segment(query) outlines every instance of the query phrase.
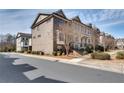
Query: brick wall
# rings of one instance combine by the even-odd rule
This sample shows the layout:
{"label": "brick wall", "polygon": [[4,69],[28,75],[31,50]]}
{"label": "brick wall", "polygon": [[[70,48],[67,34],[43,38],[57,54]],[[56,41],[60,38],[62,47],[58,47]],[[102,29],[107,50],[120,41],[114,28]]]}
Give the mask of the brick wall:
{"label": "brick wall", "polygon": [[32,30],[32,51],[42,51],[46,53],[46,54],[49,53],[47,54],[52,54],[53,50],[53,18],[51,18],[51,19],[43,23],[41,23],[43,24],[38,26],[33,29]]}

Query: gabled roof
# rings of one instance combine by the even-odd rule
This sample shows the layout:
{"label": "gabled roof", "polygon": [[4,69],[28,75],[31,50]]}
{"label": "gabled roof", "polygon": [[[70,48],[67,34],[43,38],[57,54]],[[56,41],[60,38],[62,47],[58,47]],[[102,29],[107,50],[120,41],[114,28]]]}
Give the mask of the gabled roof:
{"label": "gabled roof", "polygon": [[50,14],[43,13],[39,13],[35,19],[31,27],[35,24],[40,16],[43,15],[49,16]]}
{"label": "gabled roof", "polygon": [[65,18],[66,18],[65,14],[63,12],[61,8],[60,10],[59,10],[55,12],[52,13],[58,15]]}
{"label": "gabled roof", "polygon": [[16,38],[21,37],[27,37],[31,38],[32,34],[19,32],[19,34],[18,32]]}
{"label": "gabled roof", "polygon": [[[57,11],[50,14],[43,14],[43,13],[39,13],[35,20],[33,23],[31,27],[32,28],[35,27],[36,25],[38,25],[42,23],[54,16],[54,17],[60,18],[67,21],[69,21],[69,19],[66,18],[66,17],[61,9]],[[36,23],[40,15],[47,15],[47,17],[38,22],[38,23]],[[35,23],[36,23],[36,24]]]}
{"label": "gabled roof", "polygon": [[81,23],[81,21],[79,17],[80,16],[76,16],[71,19]]}
{"label": "gabled roof", "polygon": [[[86,26],[90,28],[89,26],[81,22],[80,18],[78,17],[80,16],[76,16],[71,19],[68,19],[63,12],[62,9],[59,10],[50,14],[47,14],[39,13],[37,17],[31,27],[32,28],[33,28],[48,20],[53,17],[61,18],[62,19],[66,21],[73,21],[73,20],[80,23],[81,24]],[[37,23],[36,22],[38,19],[40,15],[46,15],[48,16]]]}
{"label": "gabled roof", "polygon": [[85,27],[92,28],[90,26],[82,22],[81,21],[79,17],[80,16],[76,16],[70,19],[73,21],[73,20],[81,24],[87,26]]}
{"label": "gabled roof", "polygon": [[48,20],[51,18],[52,18],[53,15],[52,14],[50,15],[38,22],[36,23],[35,21],[32,25],[31,28],[34,28],[35,27]]}

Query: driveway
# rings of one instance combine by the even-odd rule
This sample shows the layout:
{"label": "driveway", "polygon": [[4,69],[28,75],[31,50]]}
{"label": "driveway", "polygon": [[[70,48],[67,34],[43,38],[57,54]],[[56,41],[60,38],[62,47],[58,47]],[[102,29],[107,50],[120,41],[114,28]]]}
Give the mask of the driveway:
{"label": "driveway", "polygon": [[6,54],[1,54],[0,57],[0,82],[7,83],[15,83],[13,82],[22,83],[62,83],[66,82],[79,83],[110,83],[116,83],[116,82],[120,83],[124,83],[124,75],[122,74],[106,71],[84,67],[74,65],[52,61],[44,60],[36,58],[27,57],[16,54],[10,53]]}

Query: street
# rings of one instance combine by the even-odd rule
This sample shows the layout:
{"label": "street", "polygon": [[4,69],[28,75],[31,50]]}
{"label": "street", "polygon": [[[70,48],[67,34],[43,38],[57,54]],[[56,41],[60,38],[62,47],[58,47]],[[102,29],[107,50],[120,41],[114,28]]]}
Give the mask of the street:
{"label": "street", "polygon": [[124,83],[124,74],[122,74],[106,71],[90,68],[73,65],[69,64],[52,61],[37,59],[39,58],[34,58],[22,56],[17,54],[10,53],[2,54],[4,53],[0,54],[0,82],[3,83],[65,83],[63,82],[72,83]]}

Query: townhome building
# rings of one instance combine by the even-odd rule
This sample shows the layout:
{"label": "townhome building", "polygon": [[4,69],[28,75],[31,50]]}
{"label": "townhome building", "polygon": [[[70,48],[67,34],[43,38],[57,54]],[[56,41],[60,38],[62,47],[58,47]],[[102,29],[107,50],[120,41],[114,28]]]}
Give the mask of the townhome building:
{"label": "townhome building", "polygon": [[107,44],[106,42],[107,47],[110,51],[111,48],[112,50],[115,49],[116,46],[115,39],[112,35],[108,34],[107,37],[107,42],[106,40]]}
{"label": "townhome building", "polygon": [[119,49],[124,49],[124,38],[118,38],[120,39],[116,39],[116,47]]}
{"label": "townhome building", "polygon": [[80,18],[78,16],[71,18],[73,19],[68,19],[65,15],[62,10],[59,10],[50,14],[46,14],[42,13],[38,14],[38,15],[33,23],[31,27],[32,29],[32,51],[43,51],[45,53],[52,54],[52,52],[58,50],[56,49],[66,48],[64,47],[68,45],[73,49],[78,49],[86,47],[88,45],[94,45],[99,44],[100,30],[97,28],[95,28],[91,25],[87,25],[81,22]]}
{"label": "townhome building", "polygon": [[83,24],[78,16],[77,16],[73,18],[72,18],[71,22],[72,26],[72,28],[74,39],[74,48],[79,49],[88,45],[92,45],[93,41],[92,42],[92,37],[93,31],[92,33],[92,28],[91,28],[87,25]]}
{"label": "townhome building", "polygon": [[31,50],[32,46],[31,41],[31,36],[32,38],[31,34],[25,33],[18,33],[16,37],[16,51],[18,52]]}

